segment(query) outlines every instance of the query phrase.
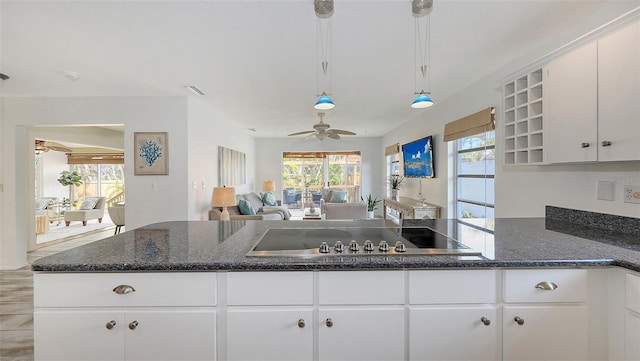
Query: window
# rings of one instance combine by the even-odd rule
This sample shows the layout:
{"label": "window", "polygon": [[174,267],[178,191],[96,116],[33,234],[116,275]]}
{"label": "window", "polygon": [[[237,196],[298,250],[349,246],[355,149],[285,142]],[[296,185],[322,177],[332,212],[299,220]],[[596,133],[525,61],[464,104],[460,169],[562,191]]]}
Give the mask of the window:
{"label": "window", "polygon": [[324,189],[330,189],[346,191],[346,198],[348,202],[355,202],[360,200],[361,186],[361,156],[359,151],[345,152],[283,152],[282,178],[283,192],[283,202],[293,207],[301,204],[303,193],[311,193],[314,203],[318,203]]}
{"label": "window", "polygon": [[455,208],[457,219],[464,223],[481,229],[494,230],[494,210],[495,196],[494,187],[495,165],[495,131],[491,131],[458,139],[455,144],[456,156],[456,196]]}
{"label": "window", "polygon": [[117,201],[124,201],[124,166],[121,164],[76,164],[71,166],[71,171],[77,171],[82,177],[83,184],[77,187],[73,187],[73,199],[80,201],[87,197],[96,196],[102,196],[107,197],[107,201],[114,199]]}

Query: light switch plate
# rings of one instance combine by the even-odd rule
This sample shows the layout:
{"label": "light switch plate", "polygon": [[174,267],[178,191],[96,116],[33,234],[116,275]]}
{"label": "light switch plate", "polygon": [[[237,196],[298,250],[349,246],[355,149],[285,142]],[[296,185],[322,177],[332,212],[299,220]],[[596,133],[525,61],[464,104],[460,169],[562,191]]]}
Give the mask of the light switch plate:
{"label": "light switch plate", "polygon": [[598,200],[602,200],[613,201],[614,199],[614,182],[612,181],[597,181],[597,198]]}
{"label": "light switch plate", "polygon": [[640,204],[640,185],[626,185],[623,187],[624,191],[623,198],[625,203],[633,203]]}

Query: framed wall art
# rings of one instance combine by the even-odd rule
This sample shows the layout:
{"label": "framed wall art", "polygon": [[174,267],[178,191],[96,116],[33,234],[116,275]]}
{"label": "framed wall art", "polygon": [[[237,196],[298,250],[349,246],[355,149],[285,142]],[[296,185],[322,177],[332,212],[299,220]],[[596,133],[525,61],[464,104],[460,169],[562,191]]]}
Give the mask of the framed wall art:
{"label": "framed wall art", "polygon": [[134,175],[168,175],[168,132],[134,132]]}
{"label": "framed wall art", "polygon": [[220,146],[218,146],[218,183],[220,187],[227,186],[234,186],[246,183],[246,157],[245,153]]}

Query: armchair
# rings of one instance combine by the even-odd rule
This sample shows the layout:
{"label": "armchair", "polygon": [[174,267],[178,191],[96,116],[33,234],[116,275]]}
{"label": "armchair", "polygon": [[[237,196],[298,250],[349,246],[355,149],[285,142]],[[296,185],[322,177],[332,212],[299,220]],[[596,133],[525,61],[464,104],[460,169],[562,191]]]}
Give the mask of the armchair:
{"label": "armchair", "polygon": [[100,224],[104,215],[106,202],[106,197],[86,197],[82,204],[78,210],[69,210],[65,211],[64,215],[65,225],[69,226],[71,221],[82,221],[83,226],[86,226],[88,220],[97,219]]}

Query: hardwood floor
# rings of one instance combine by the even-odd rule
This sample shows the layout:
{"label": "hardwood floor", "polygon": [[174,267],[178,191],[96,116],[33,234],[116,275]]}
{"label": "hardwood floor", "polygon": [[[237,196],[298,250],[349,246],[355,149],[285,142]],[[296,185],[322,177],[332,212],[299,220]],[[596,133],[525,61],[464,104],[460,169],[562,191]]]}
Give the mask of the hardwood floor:
{"label": "hardwood floor", "polygon": [[[21,269],[13,271],[0,271],[0,361],[34,361],[33,331],[33,275],[29,265]],[[114,228],[112,227],[102,231],[62,242],[39,248],[29,253],[27,257],[29,264],[40,258],[111,236]]]}

